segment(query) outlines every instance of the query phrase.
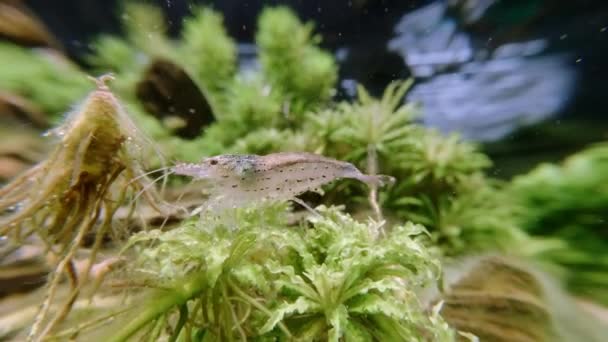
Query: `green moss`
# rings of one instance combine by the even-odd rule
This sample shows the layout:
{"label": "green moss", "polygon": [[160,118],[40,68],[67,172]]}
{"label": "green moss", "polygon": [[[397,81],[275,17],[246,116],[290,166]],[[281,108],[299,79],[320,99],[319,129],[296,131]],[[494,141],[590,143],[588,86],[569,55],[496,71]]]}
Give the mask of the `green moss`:
{"label": "green moss", "polygon": [[568,158],[562,165],[546,164],[541,165],[529,173],[515,178],[509,190],[509,195],[517,201],[525,210],[520,211],[517,220],[521,226],[534,235],[559,237],[567,242],[567,247],[545,256],[551,261],[565,267],[568,271],[564,274],[571,290],[608,304],[608,259],[605,252],[608,248],[608,235],[606,231],[608,224],[608,145],[601,144],[582,151]]}
{"label": "green moss", "polygon": [[[385,237],[376,239],[377,223],[356,221],[336,208],[318,208],[322,216],[309,219],[310,228],[288,226],[288,212],[285,205],[261,206],[216,217],[205,217],[185,223],[181,227],[165,233],[155,231],[137,234],[130,240],[138,261],[134,269],[144,275],[150,285],[168,289],[155,300],[148,303],[140,316],[126,326],[118,335],[121,340],[145,328],[152,329],[151,321],[158,318],[167,321],[165,331],[174,336],[184,336],[174,319],[179,307],[188,312],[186,324],[193,330],[204,330],[206,338],[220,340],[269,338],[338,341],[342,339],[367,341],[378,340],[418,340],[451,341],[455,336],[440,317],[426,312],[419,304],[415,289],[433,284],[438,276],[439,263],[417,239],[425,228],[410,223],[394,227]],[[144,316],[150,322],[141,322]]]}

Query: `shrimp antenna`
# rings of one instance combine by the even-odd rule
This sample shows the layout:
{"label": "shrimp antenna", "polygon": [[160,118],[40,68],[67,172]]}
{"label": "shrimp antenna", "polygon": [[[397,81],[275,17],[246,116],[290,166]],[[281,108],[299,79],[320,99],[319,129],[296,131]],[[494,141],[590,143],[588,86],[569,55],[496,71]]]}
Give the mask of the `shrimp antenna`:
{"label": "shrimp antenna", "polygon": [[[189,212],[185,207],[168,203],[165,203],[168,205],[173,208],[184,211],[186,215],[189,215]],[[186,192],[186,190],[183,190],[175,201],[177,204],[182,199]],[[163,221],[159,229],[160,230],[162,230],[167,222],[169,218],[169,216],[167,216]],[[197,180],[193,179],[187,184],[186,188],[190,186],[190,185]]]}
{"label": "shrimp antenna", "polygon": [[[160,189],[161,194],[164,194],[166,189],[168,180],[168,176],[169,176],[175,172],[171,170],[172,171],[166,174],[167,177],[163,179],[163,181],[161,185],[161,191]],[[173,158],[172,157],[170,162],[169,163],[174,166],[166,166],[162,168],[157,169],[156,171],[170,169],[172,169],[177,162],[178,161]],[[166,165],[167,163],[164,155],[159,151],[157,151],[158,154],[161,159],[161,163],[162,165]]]}
{"label": "shrimp antenna", "polygon": [[[160,171],[170,170],[173,167],[171,166],[166,166],[164,167],[158,168],[144,173],[137,176],[129,180],[129,185],[136,181],[149,175],[157,172]],[[164,175],[168,176],[174,172],[170,172],[165,174]]]}
{"label": "shrimp antenna", "polygon": [[134,196],[129,205],[134,202],[146,191],[151,187],[154,186],[157,181],[174,173],[173,172],[173,171],[166,173],[157,178],[152,180],[150,183],[143,186],[141,190]]}

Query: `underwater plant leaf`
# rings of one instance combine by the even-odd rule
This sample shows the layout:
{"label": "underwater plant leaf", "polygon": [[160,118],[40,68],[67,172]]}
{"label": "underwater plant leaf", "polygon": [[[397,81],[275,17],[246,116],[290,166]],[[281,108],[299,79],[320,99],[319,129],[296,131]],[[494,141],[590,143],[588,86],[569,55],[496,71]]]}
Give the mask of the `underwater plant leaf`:
{"label": "underwater plant leaf", "polygon": [[257,128],[262,128],[275,127],[279,125],[281,118],[282,101],[281,96],[262,80],[257,77],[247,78],[237,77],[230,85],[225,94],[227,100],[222,115],[242,127],[247,132]]}
{"label": "underwater plant leaf", "polygon": [[[307,312],[299,312],[290,319],[315,315],[324,315],[328,328],[328,338],[335,340],[344,336],[346,328],[351,320],[356,318],[353,314],[368,315],[378,308],[370,304],[365,313],[365,304],[360,305],[361,311],[357,312],[352,308],[358,308],[357,303],[380,303],[386,298],[386,303],[394,303],[396,293],[404,293],[406,284],[418,286],[432,279],[438,264],[427,259],[431,258],[422,245],[411,239],[424,230],[421,226],[407,225],[393,231],[394,236],[389,236],[375,243],[369,225],[360,223],[335,209],[317,208],[326,216],[309,218],[314,228],[307,233],[308,248],[316,258],[302,264],[305,268],[298,272],[293,266],[281,269],[276,265],[272,266],[275,275],[283,276],[276,282],[289,291],[285,293],[292,299],[291,303],[300,298],[311,300],[323,309],[322,313],[312,309]],[[415,301],[400,302],[404,305],[400,309],[411,307],[406,311],[395,309],[391,312],[401,312],[392,316],[396,320],[395,324],[410,324],[403,317],[403,313],[415,309]],[[406,282],[402,282],[398,279],[410,279]],[[368,330],[375,329],[369,326]]]}
{"label": "underwater plant leaf", "polygon": [[376,294],[370,294],[363,297],[359,300],[354,300],[349,307],[349,311],[360,314],[371,315],[379,314],[394,318],[394,319],[399,320],[407,319],[408,317],[409,303],[404,303],[394,299],[388,300]]}
{"label": "underwater plant leaf", "polygon": [[414,83],[414,79],[408,79],[410,80],[401,83],[397,82],[394,82],[389,85],[383,94],[382,98],[382,102],[386,108],[390,108],[394,110],[398,110],[404,96]]}
{"label": "underwater plant leaf", "polygon": [[276,283],[280,289],[286,289],[312,300],[318,301],[318,295],[315,289],[308,284],[304,277],[296,274],[294,268],[291,266],[280,266],[270,262],[266,267],[270,273],[282,276]]}
{"label": "underwater plant leaf", "polygon": [[328,333],[328,341],[339,342],[343,336],[345,327],[348,321],[348,312],[347,308],[343,305],[339,305],[331,311],[331,312],[328,316],[328,322],[331,327]]}
{"label": "underwater plant leaf", "polygon": [[[392,82],[390,87],[400,87],[403,92],[393,93],[387,89],[384,101],[377,101],[361,95],[358,102],[351,104],[344,103],[337,108],[338,113],[332,114],[341,118],[341,125],[333,136],[336,143],[342,142],[348,144],[351,151],[356,149],[365,150],[369,144],[388,153],[395,151],[394,146],[403,142],[413,130],[412,121],[417,114],[413,108],[406,106],[395,108],[395,104],[401,101],[403,93],[409,88],[408,82]],[[325,113],[324,117],[332,120],[331,113]],[[316,125],[321,126],[327,123],[319,120]],[[364,91],[362,87],[359,91]],[[381,157],[386,156],[381,153]]]}
{"label": "underwater plant leaf", "polygon": [[264,155],[270,153],[296,151],[305,151],[309,148],[306,136],[295,133],[289,130],[279,130],[272,128],[268,129],[260,129],[245,135],[234,144],[229,150],[235,153],[240,153]]}
{"label": "underwater plant leaf", "polygon": [[318,304],[303,297],[299,297],[295,302],[291,303],[284,303],[275,308],[273,314],[260,330],[263,334],[270,331],[281,321],[286,317],[296,313],[300,313],[300,314],[308,312],[315,311],[319,309]]}
{"label": "underwater plant leaf", "polygon": [[344,339],[348,341],[359,342],[370,342],[374,341],[372,334],[368,331],[364,325],[357,321],[349,320],[345,328],[344,333]]}
{"label": "underwater plant leaf", "polygon": [[245,265],[236,265],[232,273],[235,279],[241,284],[248,286],[255,287],[259,288],[262,292],[268,292],[271,290],[269,286],[270,286],[266,280],[264,271],[266,270],[261,265],[255,264],[247,264]]}

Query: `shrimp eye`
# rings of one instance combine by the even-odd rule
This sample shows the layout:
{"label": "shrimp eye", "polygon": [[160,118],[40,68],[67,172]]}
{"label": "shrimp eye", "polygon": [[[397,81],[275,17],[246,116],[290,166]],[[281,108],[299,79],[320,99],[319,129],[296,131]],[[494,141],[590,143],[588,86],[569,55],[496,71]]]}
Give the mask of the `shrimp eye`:
{"label": "shrimp eye", "polygon": [[217,165],[218,163],[219,162],[215,159],[211,159],[213,160],[210,160],[210,164],[213,165]]}

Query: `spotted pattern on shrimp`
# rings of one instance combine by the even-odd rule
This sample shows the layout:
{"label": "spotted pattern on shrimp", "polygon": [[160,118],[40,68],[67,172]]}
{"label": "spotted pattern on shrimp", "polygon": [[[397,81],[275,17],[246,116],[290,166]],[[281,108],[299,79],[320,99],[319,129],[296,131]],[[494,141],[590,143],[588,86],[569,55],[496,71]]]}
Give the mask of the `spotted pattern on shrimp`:
{"label": "spotted pattern on shrimp", "polygon": [[208,180],[213,186],[211,190],[213,196],[221,205],[236,207],[264,199],[279,200],[279,201],[290,200],[305,192],[317,189],[326,184],[338,179],[345,178],[357,179],[370,185],[381,186],[385,184],[394,182],[393,177],[381,175],[366,175],[356,168],[353,164],[310,153],[296,152],[281,152],[262,156],[256,155],[221,155],[203,159],[200,163],[186,164],[177,164],[171,169],[175,174],[188,176],[198,179]]}

